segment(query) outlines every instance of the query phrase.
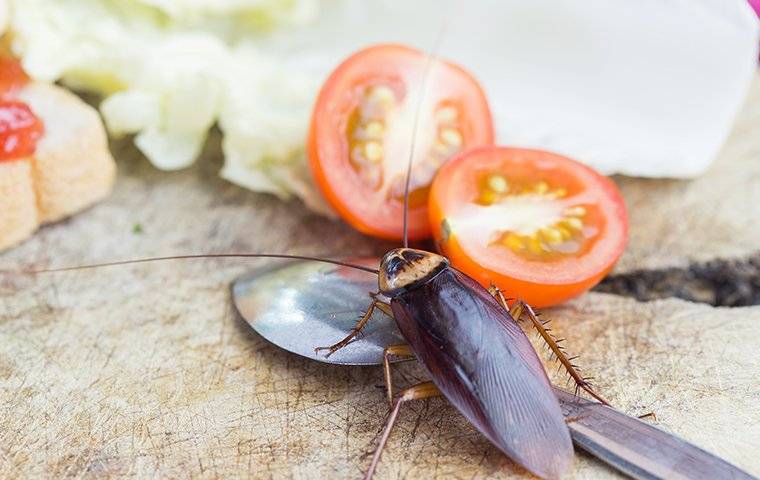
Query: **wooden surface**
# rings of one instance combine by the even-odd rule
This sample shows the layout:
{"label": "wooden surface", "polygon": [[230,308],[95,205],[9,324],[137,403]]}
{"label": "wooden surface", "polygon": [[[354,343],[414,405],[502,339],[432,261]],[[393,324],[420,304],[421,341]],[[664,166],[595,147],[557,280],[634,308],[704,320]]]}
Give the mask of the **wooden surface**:
{"label": "wooden surface", "polygon": [[[356,478],[364,470],[387,413],[380,368],[335,367],[312,362],[281,351],[251,332],[230,307],[229,283],[260,261],[189,261],[25,277],[0,275],[0,478],[22,477],[303,478]],[[656,412],[660,425],[760,476],[760,307],[725,309],[673,300],[642,303],[612,295],[593,293],[546,313],[587,371],[598,378],[598,387],[615,405],[630,413]],[[381,253],[391,245],[363,237],[344,225],[312,215],[302,207],[241,190],[215,177],[221,161],[216,138],[195,168],[178,173],[157,173],[124,142],[114,146],[120,169],[116,192],[105,202],[73,219],[44,228],[34,239],[0,257],[0,266],[77,264],[97,260],[204,251],[259,251],[322,254],[338,252]],[[760,216],[751,209],[760,204],[760,80],[727,147],[710,173],[694,181],[620,180],[631,210],[631,243],[618,271],[686,264],[691,260],[744,255],[758,251]],[[441,399],[414,403],[403,412],[379,470],[378,478],[519,478],[524,475]],[[578,455],[573,478],[614,478],[613,472],[584,455]],[[400,385],[425,377],[419,367],[404,365],[395,376]]]}

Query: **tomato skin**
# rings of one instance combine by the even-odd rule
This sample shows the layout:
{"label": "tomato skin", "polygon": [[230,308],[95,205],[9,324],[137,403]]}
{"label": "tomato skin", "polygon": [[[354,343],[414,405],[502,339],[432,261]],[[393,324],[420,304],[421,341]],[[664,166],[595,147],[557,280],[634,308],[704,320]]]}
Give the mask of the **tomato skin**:
{"label": "tomato skin", "polygon": [[454,267],[467,274],[477,281],[486,288],[495,284],[504,294],[508,298],[516,298],[522,300],[535,307],[540,308],[554,306],[579,296],[600,282],[614,266],[614,262],[595,275],[578,282],[555,285],[539,283],[517,278],[501,275],[497,272],[486,270],[467,256],[463,251],[457,240],[456,236],[453,236],[442,246],[436,238],[436,242],[441,250],[451,260]]}
{"label": "tomato skin", "polygon": [[[423,53],[403,45],[385,44],[366,48],[352,55],[336,68],[326,81],[319,94],[312,113],[307,145],[308,158],[313,177],[327,201],[346,222],[363,233],[387,240],[399,240],[403,238],[403,202],[381,198],[362,183],[348,160],[345,126],[348,110],[355,107],[352,97],[358,89],[370,82],[382,79],[401,85],[401,89],[408,90],[418,88],[417,84],[406,85],[404,81],[411,71],[416,73],[424,68],[426,57]],[[444,66],[446,77],[455,77],[454,85],[464,84],[468,90],[460,95],[463,104],[474,113],[465,119],[465,142],[469,145],[488,145],[493,143],[494,133],[489,107],[483,91],[470,74],[454,64],[438,61]],[[408,236],[411,241],[430,237],[430,228],[424,194],[423,205],[410,207],[408,213]]]}
{"label": "tomato skin", "polygon": [[[628,220],[624,202],[614,182],[588,167],[573,160],[548,152],[521,148],[483,147],[461,153],[440,169],[431,189],[429,208],[431,226],[438,249],[450,259],[454,267],[464,272],[486,287],[497,285],[507,297],[519,298],[536,307],[553,306],[578,296],[598,283],[611,270],[623,251],[628,237]],[[533,262],[521,260],[494,250],[499,247],[473,248],[471,239],[466,238],[466,233],[443,229],[443,222],[450,217],[457,204],[468,201],[463,191],[468,189],[474,178],[470,171],[491,163],[499,163],[499,158],[508,159],[517,157],[528,158],[527,164],[538,161],[557,162],[568,175],[576,175],[573,181],[583,178],[584,185],[599,203],[604,213],[605,224],[599,246],[576,260],[567,260],[554,267],[550,262]],[[509,160],[504,160],[500,166],[509,165]],[[501,255],[501,259],[492,259]]]}

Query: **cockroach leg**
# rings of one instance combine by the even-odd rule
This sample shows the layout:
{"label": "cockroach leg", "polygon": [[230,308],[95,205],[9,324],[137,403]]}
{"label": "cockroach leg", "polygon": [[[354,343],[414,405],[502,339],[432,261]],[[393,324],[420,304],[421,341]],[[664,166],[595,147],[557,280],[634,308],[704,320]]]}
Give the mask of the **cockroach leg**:
{"label": "cockroach leg", "polygon": [[401,405],[408,401],[435,397],[443,395],[441,393],[432,381],[427,381],[412,386],[402,391],[397,398],[388,418],[378,445],[374,453],[370,466],[365,475],[364,480],[370,480],[373,476],[383,451],[397,418]]}
{"label": "cockroach leg", "polygon": [[548,328],[545,327],[545,322],[540,321],[531,306],[520,300],[515,300],[511,308],[499,288],[493,285],[488,290],[510,314],[514,320],[518,320],[527,317],[547,345],[554,356],[566,370],[576,385],[576,392],[581,389],[604,405],[610,405],[605,399],[595,392],[589,381],[592,377],[584,377],[578,372],[579,368],[571,362],[575,357],[568,357],[563,346],[559,344],[565,340],[555,338]]}
{"label": "cockroach leg", "polygon": [[[515,319],[519,319],[522,318],[523,308],[523,303],[521,302],[515,301],[512,307],[507,309],[509,310],[511,316]],[[500,291],[499,294],[502,298],[500,300],[504,306],[507,302],[503,298],[503,296]]]}
{"label": "cockroach leg", "polygon": [[393,318],[393,313],[390,304],[383,301],[379,300],[372,294],[375,301],[375,307],[379,309],[381,311],[386,315],[392,318]]}
{"label": "cockroach leg", "polygon": [[588,415],[577,415],[579,416],[567,417],[565,418],[565,422],[566,424],[570,424],[579,421],[588,417]]}
{"label": "cockroach leg", "polygon": [[395,345],[389,346],[384,349],[383,356],[384,361],[383,364],[387,398],[390,406],[393,407],[393,391],[391,371],[390,357],[394,356],[397,357],[406,357],[410,360],[415,357],[413,352],[409,346],[401,344],[403,345]]}
{"label": "cockroach leg", "polygon": [[328,350],[326,357],[328,357],[351,342],[356,335],[358,335],[366,325],[372,316],[373,312],[377,308],[386,314],[392,316],[390,305],[378,299],[371,293],[373,300],[366,312],[364,313],[350,333],[344,338],[338,342],[330,346],[324,347],[316,347],[314,351],[318,353],[323,350]]}
{"label": "cockroach leg", "polygon": [[639,419],[652,418],[656,423],[658,420],[656,414],[652,411],[638,416]]}
{"label": "cockroach leg", "polygon": [[538,318],[530,305],[518,300],[515,304],[522,304],[525,314],[549,347],[556,358],[565,369],[576,384],[576,390],[581,389],[601,403],[609,406],[609,402],[595,391],[589,381],[592,377],[584,377],[578,371],[578,367],[572,363],[572,359],[567,356],[564,348],[560,344],[564,339],[556,339],[553,335]]}
{"label": "cockroach leg", "polygon": [[[509,311],[510,315],[514,320],[519,321],[522,315],[524,303],[518,301],[514,298],[506,299],[501,291],[496,285],[492,284],[488,288],[488,292],[497,299],[502,306],[508,311]],[[513,301],[513,304],[510,308],[509,303],[510,300]]]}

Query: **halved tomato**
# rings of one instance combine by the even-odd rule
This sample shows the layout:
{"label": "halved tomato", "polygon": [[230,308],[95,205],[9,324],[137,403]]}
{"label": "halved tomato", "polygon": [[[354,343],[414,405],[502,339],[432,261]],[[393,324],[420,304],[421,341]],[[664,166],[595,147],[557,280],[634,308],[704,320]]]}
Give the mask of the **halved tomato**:
{"label": "halved tomato", "polygon": [[551,306],[576,296],[599,282],[622,254],[627,239],[628,225],[624,202],[615,184],[589,167],[563,156],[545,151],[515,148],[487,147],[464,152],[441,168],[433,183],[430,194],[430,221],[437,244],[456,267],[486,286],[495,283],[507,296],[519,298],[537,307]]}
{"label": "halved tomato", "polygon": [[329,77],[320,92],[312,115],[308,146],[310,163],[316,181],[328,201],[347,222],[362,232],[388,239],[402,239],[403,208],[405,180],[413,133],[416,127],[415,152],[410,180],[409,239],[420,239],[430,235],[427,208],[429,185],[439,167],[455,154],[468,147],[492,144],[494,135],[490,111],[484,93],[474,78],[460,67],[443,61],[431,60],[421,52],[401,45],[379,45],[362,50],[345,60]]}

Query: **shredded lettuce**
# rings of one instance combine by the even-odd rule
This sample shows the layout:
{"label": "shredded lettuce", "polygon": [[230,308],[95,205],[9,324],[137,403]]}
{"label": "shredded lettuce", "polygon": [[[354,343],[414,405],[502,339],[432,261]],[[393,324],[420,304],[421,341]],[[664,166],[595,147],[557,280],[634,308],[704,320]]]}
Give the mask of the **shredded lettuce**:
{"label": "shredded lettuce", "polygon": [[253,190],[272,193],[286,199],[295,195],[317,211],[329,211],[310,180],[304,152],[308,113],[318,86],[316,79],[288,69],[276,55],[257,46],[267,34],[311,21],[316,11],[316,0],[14,0],[12,6],[13,49],[22,57],[26,71],[35,78],[50,81],[60,80],[69,87],[97,93],[103,97],[100,109],[111,136],[135,135],[134,143],[155,166],[168,171],[190,166],[200,153],[210,128],[217,123],[224,134],[223,145],[225,160],[222,177]]}

